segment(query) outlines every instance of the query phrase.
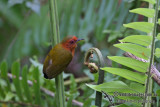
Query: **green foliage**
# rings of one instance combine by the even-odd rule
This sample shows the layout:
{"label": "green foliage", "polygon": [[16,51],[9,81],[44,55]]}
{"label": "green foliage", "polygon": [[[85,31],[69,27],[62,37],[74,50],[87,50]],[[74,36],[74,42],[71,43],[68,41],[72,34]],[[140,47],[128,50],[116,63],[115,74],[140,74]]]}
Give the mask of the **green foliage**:
{"label": "green foliage", "polygon": [[153,29],[154,24],[153,23],[143,22],[131,22],[133,23],[125,24],[124,23],[124,27],[126,27],[134,29],[148,33],[150,33]]}
{"label": "green foliage", "polygon": [[[136,87],[137,84],[134,85],[134,87],[131,87],[124,83],[125,82],[119,81],[111,81],[113,82],[108,82],[98,85],[93,85],[85,84],[88,86],[93,89],[95,89],[95,90],[100,92],[103,91],[111,95],[115,95],[113,96],[120,98],[127,99],[128,97],[129,96],[120,96],[116,94],[117,92],[120,93],[141,93],[141,90],[139,88],[141,87],[143,89],[143,93],[144,91],[144,86],[140,85],[139,85],[140,87],[138,88],[133,88]],[[135,99],[135,97],[131,96],[128,98],[132,99]]]}
{"label": "green foliage", "polygon": [[129,80],[139,82],[137,83],[145,84],[145,81],[147,77],[146,75],[140,74],[139,73],[130,71],[130,70],[118,68],[104,67],[105,68],[101,68],[101,69],[110,73],[118,75],[123,77]]}
{"label": "green foliage", "polygon": [[35,68],[34,68],[32,72],[33,72],[33,85],[35,96],[35,103],[39,105],[41,105],[41,94],[40,89],[39,76],[39,71],[37,67]]}
{"label": "green foliage", "polygon": [[155,56],[158,58],[160,58],[160,48],[156,48]]}
{"label": "green foliage", "polygon": [[[50,42],[53,40],[49,38],[50,32],[50,23],[48,11],[48,4],[42,1],[34,0],[0,0],[0,31],[1,29],[0,38],[0,61],[6,58],[7,64],[5,61],[0,64],[0,100],[5,101],[11,101],[27,103],[36,104],[46,107],[56,106],[56,99],[53,97],[40,90],[44,88],[50,90],[51,92],[55,92],[55,80],[47,80],[43,78],[42,69],[43,65],[38,62],[38,58],[42,56],[47,53],[47,47],[52,44]],[[122,23],[128,23],[131,21],[136,21],[139,16],[132,13],[137,13],[149,17],[153,17],[154,11],[151,9],[138,8],[130,11],[131,13],[127,12],[134,7],[139,6],[140,1],[132,0],[122,0],[120,3],[116,0],[71,0],[58,0],[58,15],[60,18],[60,29],[61,39],[67,35],[75,35],[86,40],[83,46],[84,51],[86,51],[89,43],[90,47],[95,46],[105,49],[104,56],[113,53],[117,55],[120,51],[115,52],[115,50],[109,49],[112,44],[116,42],[120,38],[122,38],[128,35],[133,35],[120,40],[121,44],[116,44],[115,46],[123,50],[131,53],[141,58],[148,59],[150,54],[150,49],[146,48],[151,44],[152,39],[148,36],[146,36],[141,32],[136,32],[128,28],[132,28],[146,32],[151,32],[154,24],[145,22],[138,23],[136,22],[130,24],[126,24],[127,28],[123,28]],[[120,92],[137,92],[144,93],[145,86],[142,86],[146,77],[145,74],[148,64],[133,60],[128,59],[124,59],[121,57],[108,57],[116,62],[112,62],[115,66],[113,67],[118,67],[117,61],[118,62],[132,69],[128,70],[125,66],[125,69],[116,68],[101,68],[110,73],[105,73],[105,82],[114,81],[98,86],[92,86],[93,89],[107,92],[110,90],[111,95],[120,89]],[[66,106],[71,107],[72,105],[72,100],[77,100],[83,102],[84,107],[87,107],[94,104],[95,94],[93,90],[81,83],[77,84],[76,79],[73,75],[64,74],[64,79],[72,81],[70,85],[65,87],[65,94],[68,99]],[[29,64],[28,57],[32,56],[34,55],[38,56],[36,61],[31,59],[31,67],[24,66],[21,70],[20,64],[22,67],[25,63]],[[98,73],[93,75],[83,70],[91,78],[93,82],[97,82]],[[155,4],[155,0],[142,0],[154,4]],[[22,63],[17,62],[11,63],[20,57]],[[106,100],[103,100],[103,105],[110,103]],[[14,77],[8,77],[10,70]],[[155,55],[159,57],[159,51],[156,51]],[[121,104],[122,107],[130,105],[127,104]],[[160,40],[159,34],[156,39]],[[138,71],[140,72],[133,72],[133,69]],[[123,82],[113,80],[122,80]],[[157,94],[159,95],[159,90],[157,90]],[[15,106],[10,104],[7,106]],[[106,44],[106,37],[108,42]],[[106,48],[108,53],[106,54]],[[11,64],[13,68],[10,68]],[[4,106],[1,103],[0,106]]]}
{"label": "green foliage", "polygon": [[160,26],[160,19],[158,19],[158,23]]}
{"label": "green foliage", "polygon": [[160,39],[160,33],[158,33],[157,38],[159,41]]}
{"label": "green foliage", "polygon": [[150,54],[150,49],[134,44],[130,43],[121,43],[119,44],[115,44],[114,46],[119,48],[125,51],[127,51],[139,57],[147,60],[149,58]]}
{"label": "green foliage", "polygon": [[11,89],[9,80],[7,76],[8,69],[7,62],[5,61],[3,61],[0,66],[0,72],[1,70],[0,74],[1,72],[1,77],[4,78],[4,79],[7,83],[6,91],[10,91]]}
{"label": "green foliage", "polygon": [[151,44],[151,40],[152,40],[151,36],[141,35],[133,35],[126,37],[125,38],[118,41],[122,42],[128,42],[138,44],[144,46],[149,46]]}
{"label": "green foliage", "polygon": [[[113,61],[122,65],[124,65],[125,69],[119,68],[107,67],[101,68],[101,69],[110,73],[115,74],[122,77],[127,79],[128,80],[121,79],[124,81],[129,84],[131,85],[129,86],[121,81],[116,81],[106,82],[102,84],[98,85],[90,85],[88,84],[86,85],[93,89],[100,92],[103,91],[113,96],[114,92],[125,93],[138,93],[136,92],[144,93],[145,91],[145,86],[142,85],[145,84],[148,76],[145,75],[145,72],[147,72],[150,63],[146,61],[150,60],[151,56],[151,46],[152,38],[151,36],[143,35],[131,35],[119,41],[122,43],[116,44],[114,46],[119,48],[127,52],[129,52],[138,57],[147,60],[145,61],[143,62],[138,60],[126,57],[114,56],[113,57],[109,56],[108,58]],[[133,23],[124,24],[124,27],[130,28],[141,31],[147,33],[152,33],[153,35],[153,28],[156,26],[152,23],[146,22],[131,22]],[[155,10],[151,9],[143,8],[138,8],[130,11],[130,12],[137,13],[141,15],[143,15],[147,17],[152,18],[155,16]],[[128,96],[116,96],[120,99],[133,99]],[[155,0],[142,0],[154,4],[155,4]],[[159,57],[159,48],[157,48],[156,51],[155,55],[158,57]],[[140,97],[133,97],[134,100],[142,99]],[[159,39],[159,36],[157,36],[157,39]],[[133,72],[133,70],[136,70],[136,72]],[[137,105],[140,106],[140,103]]]}
{"label": "green foliage", "polygon": [[24,89],[24,93],[26,97],[28,102],[31,102],[32,100],[32,99],[29,87],[28,82],[27,75],[28,77],[27,72],[28,74],[28,70],[27,66],[24,66],[22,70],[22,84]]}
{"label": "green foliage", "polygon": [[140,14],[147,17],[151,18],[154,17],[155,11],[154,9],[142,8],[138,8],[136,9],[130,10],[130,12]]}
{"label": "green foliage", "polygon": [[112,56],[108,57],[110,59],[116,62],[131,68],[136,70],[140,72],[144,72],[143,73],[147,72],[148,67],[148,63],[145,63],[131,58],[125,57],[115,56],[111,57]]}
{"label": "green foliage", "polygon": [[20,63],[17,61],[16,61],[12,64],[12,68],[11,71],[12,69],[13,81],[14,85],[16,89],[16,93],[17,93],[19,99],[22,101],[24,100],[22,94],[22,90],[21,83],[19,79],[20,73]]}
{"label": "green foliage", "polygon": [[[2,27],[4,27],[3,31],[1,35],[6,38],[0,39],[0,45],[3,45],[3,52],[1,47],[0,49],[1,51],[0,55],[0,59],[6,59],[10,66],[13,61],[19,58],[36,55],[41,57],[47,51],[42,48],[48,49],[46,47],[51,44],[52,39],[50,37],[51,32],[49,26],[50,28],[50,22],[48,12],[48,3],[39,3],[41,2],[36,0],[28,1],[24,1],[10,0],[8,1],[10,8],[6,7],[8,6],[7,1],[3,0],[0,3],[0,13],[3,17],[2,21]],[[119,32],[123,23],[126,23],[136,19],[135,15],[128,13],[129,9],[133,4],[128,1],[123,0],[119,6],[117,0],[104,0],[100,1],[94,0],[89,1],[81,0],[83,1],[77,0],[71,0],[67,1],[61,0],[57,0],[58,7],[58,15],[60,19],[60,29],[61,39],[67,35],[75,35],[81,38],[85,39],[86,43],[90,42],[90,39],[87,37],[91,34],[93,34],[94,40],[99,41],[103,41],[107,35],[102,32],[106,29],[113,30],[122,36],[118,36],[114,33],[110,33],[111,37],[116,37],[109,41],[114,41],[118,38],[123,36],[123,32]],[[9,30],[13,29],[12,33],[7,31],[4,29],[9,29]],[[7,23],[11,23],[7,26],[3,23]],[[39,10],[35,10],[36,6]],[[112,23],[117,23],[116,26]],[[39,11],[41,12],[36,12]]]}

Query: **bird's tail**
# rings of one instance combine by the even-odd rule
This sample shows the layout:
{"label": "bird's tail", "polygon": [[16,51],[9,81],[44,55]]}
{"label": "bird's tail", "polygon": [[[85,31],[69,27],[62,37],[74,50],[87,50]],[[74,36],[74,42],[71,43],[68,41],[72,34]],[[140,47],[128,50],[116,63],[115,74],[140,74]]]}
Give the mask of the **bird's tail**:
{"label": "bird's tail", "polygon": [[46,73],[43,71],[44,77],[44,78],[49,79]]}

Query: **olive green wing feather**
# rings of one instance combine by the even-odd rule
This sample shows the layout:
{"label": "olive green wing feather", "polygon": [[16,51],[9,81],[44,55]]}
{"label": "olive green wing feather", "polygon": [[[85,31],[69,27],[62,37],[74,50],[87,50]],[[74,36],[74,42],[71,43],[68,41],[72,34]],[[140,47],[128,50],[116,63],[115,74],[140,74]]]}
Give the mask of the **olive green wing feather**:
{"label": "olive green wing feather", "polygon": [[63,71],[68,65],[71,61],[72,60],[72,56],[71,52],[65,49],[59,44],[55,46],[49,53],[45,61],[43,70],[44,74],[48,77],[48,79],[54,78],[55,77]]}

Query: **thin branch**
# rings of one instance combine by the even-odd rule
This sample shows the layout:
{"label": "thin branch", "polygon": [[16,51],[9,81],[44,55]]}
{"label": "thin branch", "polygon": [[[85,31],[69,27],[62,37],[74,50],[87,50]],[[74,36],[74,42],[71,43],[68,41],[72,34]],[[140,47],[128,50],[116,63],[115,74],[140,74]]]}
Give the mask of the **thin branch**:
{"label": "thin branch", "polygon": [[[55,94],[51,91],[45,88],[41,87],[40,86],[40,90],[46,94],[47,95],[51,97],[55,97]],[[83,107],[83,103],[75,100],[72,100],[72,104],[80,107]],[[8,73],[8,77],[11,79],[14,78],[12,74],[10,73]],[[33,85],[32,81],[28,80],[27,79],[27,83],[31,86]],[[19,77],[19,80],[22,80],[22,77]],[[69,98],[66,99],[69,100]]]}
{"label": "thin branch", "polygon": [[19,105],[23,106],[36,107],[42,107],[38,105],[34,105],[29,103],[20,102],[12,101],[1,101],[0,99],[0,103],[11,104]]}
{"label": "thin branch", "polygon": [[[160,73],[152,63],[151,67],[151,71],[150,74],[154,81],[160,86]],[[124,56],[133,58],[134,59],[144,62],[148,62],[148,61],[133,55],[134,54],[132,54],[128,52],[127,52],[123,54]]]}
{"label": "thin branch", "polygon": [[114,106],[113,101],[110,95],[109,95],[103,91],[100,91],[105,95],[104,98],[108,98],[108,100],[112,106]]}

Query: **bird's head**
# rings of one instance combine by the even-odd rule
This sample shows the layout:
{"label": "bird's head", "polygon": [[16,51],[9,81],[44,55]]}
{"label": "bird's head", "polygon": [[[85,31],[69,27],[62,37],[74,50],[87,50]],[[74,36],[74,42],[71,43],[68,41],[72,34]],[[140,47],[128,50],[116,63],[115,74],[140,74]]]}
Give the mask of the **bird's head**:
{"label": "bird's head", "polygon": [[61,42],[63,47],[68,50],[72,52],[73,55],[75,50],[75,49],[77,46],[77,42],[85,39],[79,39],[75,36],[69,36],[67,37]]}

